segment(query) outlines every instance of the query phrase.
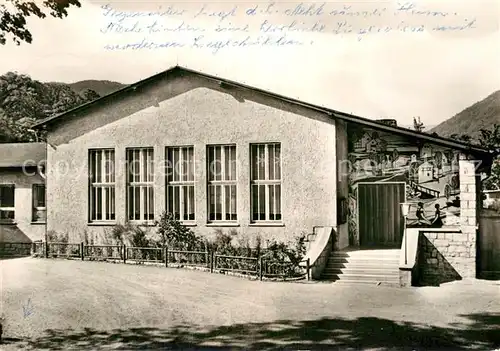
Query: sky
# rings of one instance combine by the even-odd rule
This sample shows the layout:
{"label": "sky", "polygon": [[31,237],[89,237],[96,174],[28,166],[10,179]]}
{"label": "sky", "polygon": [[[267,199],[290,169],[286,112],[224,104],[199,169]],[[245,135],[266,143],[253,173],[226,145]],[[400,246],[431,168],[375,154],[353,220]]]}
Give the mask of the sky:
{"label": "sky", "polygon": [[[201,15],[203,3],[192,1],[178,4],[156,1],[115,0],[107,5],[117,11],[164,11],[171,5],[171,11],[186,11],[181,15],[162,17],[130,17],[120,22],[119,12],[110,12],[105,17],[101,2],[82,0],[82,7],[70,10],[66,19],[28,19],[28,26],[34,37],[33,43],[17,46],[10,42],[0,48],[0,74],[11,71],[27,74],[40,81],[72,82],[89,79],[98,79],[132,83],[172,67],[176,64],[308,102],[369,118],[395,118],[400,125],[411,125],[413,116],[419,116],[426,126],[436,125],[500,88],[500,63],[499,1],[495,0],[429,0],[412,3],[384,1],[359,2],[329,2],[324,5],[320,14],[290,16],[290,11],[296,9],[299,3],[286,2],[273,5],[273,14],[245,15],[245,11],[257,7],[261,10],[270,4],[262,0],[255,3],[222,1],[206,3]],[[162,25],[172,27],[182,22],[204,30],[205,41],[238,40],[249,35],[254,39],[263,34],[260,25],[265,22],[283,26],[294,21],[308,29],[315,23],[324,24],[326,29],[320,32],[288,32],[286,38],[301,41],[303,45],[294,45],[241,48],[233,47],[222,49],[214,54],[212,49],[170,48],[135,50],[105,50],[105,45],[134,43],[143,38],[152,41],[172,41],[190,43],[198,33],[168,33],[144,34],[145,27],[158,20]],[[343,22],[352,27],[355,33],[371,27],[371,31],[391,27],[390,33],[334,35],[331,29]],[[136,21],[142,29],[141,33],[102,33],[111,23],[130,29]],[[456,26],[470,24],[465,30],[437,31],[428,30],[438,25]],[[401,23],[415,28],[426,27],[424,32],[402,32]],[[332,16],[334,9],[347,10],[351,15]],[[247,26],[249,31],[227,31],[228,28]],[[212,31],[218,26],[227,30],[223,32]],[[322,4],[317,2],[311,10],[317,10]],[[382,16],[372,15],[383,10],[387,12]],[[222,11],[227,15],[226,19],[218,16]],[[311,4],[302,3],[302,10]],[[279,37],[283,32],[270,33]]]}

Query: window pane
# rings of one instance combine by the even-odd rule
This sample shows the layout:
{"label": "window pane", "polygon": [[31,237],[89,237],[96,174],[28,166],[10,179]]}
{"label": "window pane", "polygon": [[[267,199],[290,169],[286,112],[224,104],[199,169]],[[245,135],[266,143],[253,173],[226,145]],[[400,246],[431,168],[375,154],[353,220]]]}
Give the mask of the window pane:
{"label": "window pane", "polygon": [[96,188],[92,188],[91,191],[91,220],[96,220]]}
{"label": "window pane", "polygon": [[258,212],[259,207],[258,190],[258,185],[252,185],[252,192],[251,190],[252,196],[252,219],[255,220],[259,220],[259,216]]}
{"label": "window pane", "polygon": [[6,221],[10,221],[14,220],[15,217],[14,212],[13,210],[0,210],[0,220]]}
{"label": "window pane", "polygon": [[173,177],[173,181],[180,181],[180,168],[179,170],[180,164],[180,155],[179,148],[175,148],[174,150],[173,148],[173,161],[172,159],[174,172]]}
{"label": "window pane", "polygon": [[113,186],[111,189],[111,213],[110,218],[111,220],[115,220],[115,189]]}
{"label": "window pane", "polygon": [[194,149],[195,148],[192,147],[188,148],[189,165],[188,170],[188,181],[194,181]]}
{"label": "window pane", "polygon": [[259,215],[259,220],[264,220],[266,219],[265,212],[265,196],[266,186],[264,185],[259,185],[259,196],[258,194],[259,200],[259,209],[258,207]]}
{"label": "window pane", "polygon": [[231,220],[230,208],[231,194],[231,190],[229,185],[225,185],[227,186],[224,186],[224,202],[223,206],[224,210],[224,220]]}
{"label": "window pane", "polygon": [[172,161],[173,163],[172,155],[173,151],[172,148],[167,148],[166,165],[165,164],[166,170],[167,182],[171,182],[173,180],[173,176],[172,171],[173,173]]}
{"label": "window pane", "polygon": [[151,186],[148,187],[149,197],[149,218],[147,219],[152,220],[154,219],[154,188]]}
{"label": "window pane", "polygon": [[134,195],[134,219],[136,220],[140,220],[140,210],[141,206],[140,201],[140,187],[133,187]]}
{"label": "window pane", "polygon": [[231,188],[231,209],[230,207],[231,215],[231,220],[237,220],[237,204],[236,189],[236,185],[232,185]]}
{"label": "window pane", "polygon": [[257,178],[257,164],[256,160],[257,146],[255,145],[251,145],[250,153],[251,161],[250,159],[251,167],[251,180],[256,180]]}
{"label": "window pane", "polygon": [[195,203],[194,190],[194,186],[190,186],[188,187],[189,191],[189,205],[190,203],[188,214],[189,214],[188,219],[190,220],[194,220],[195,218]]}
{"label": "window pane", "polygon": [[215,180],[221,180],[222,178],[222,168],[221,161],[222,163],[221,154],[221,147],[215,147],[215,157],[214,161],[215,169]]}
{"label": "window pane", "polygon": [[110,162],[110,174],[111,172],[110,182],[114,183],[115,181],[115,155],[114,150],[111,150],[110,153],[111,153]]}
{"label": "window pane", "polygon": [[33,185],[32,196],[33,194],[33,206],[36,207],[45,207],[45,186],[43,185]]}
{"label": "window pane", "polygon": [[215,186],[216,191],[215,196],[215,219],[218,220],[222,220],[222,186]]}
{"label": "window pane", "polygon": [[276,144],[275,147],[275,161],[274,159],[275,165],[275,178],[276,180],[280,180],[281,178],[281,155],[280,144]]}
{"label": "window pane", "polygon": [[209,205],[209,220],[215,220],[215,186],[213,185],[209,185],[208,189]]}
{"label": "window pane", "polygon": [[276,220],[280,220],[282,219],[281,210],[281,186],[282,185],[278,184],[276,185],[275,186],[275,193],[276,209],[275,218]]}
{"label": "window pane", "polygon": [[45,209],[41,209],[39,210],[35,210],[33,217],[33,221],[38,222],[45,222],[46,220],[46,211]]}
{"label": "window pane", "polygon": [[231,147],[231,160],[230,158],[231,165],[230,163],[231,169],[231,178],[232,180],[236,180],[237,179],[236,174],[236,146],[232,146],[234,147]]}
{"label": "window pane", "polygon": [[275,187],[274,185],[270,185],[268,186],[269,196],[269,213],[270,211],[269,219],[271,220],[275,220]]}
{"label": "window pane", "polygon": [[102,155],[100,151],[96,151],[96,170],[95,168],[96,174],[96,181],[97,183],[101,183],[102,181]]}
{"label": "window pane", "polygon": [[274,167],[275,161],[275,149],[274,144],[270,144],[269,146],[268,144],[268,167],[269,177],[267,177],[271,180],[275,179],[275,172]]}
{"label": "window pane", "polygon": [[105,219],[108,220],[111,218],[109,216],[110,212],[109,208],[110,204],[110,189],[106,187],[106,188],[102,189],[104,190],[105,197],[104,195],[106,206],[104,210],[105,211],[104,216]]}
{"label": "window pane", "polygon": [[180,193],[179,188],[180,187],[176,186],[174,188],[174,215],[176,219],[180,220]]}
{"label": "window pane", "polygon": [[97,190],[96,199],[96,219],[98,220],[102,220],[102,188],[99,188],[95,190]]}
{"label": "window pane", "polygon": [[135,205],[134,198],[134,194],[133,187],[129,186],[128,189],[129,189],[128,200],[128,205],[129,209],[128,211],[129,215],[128,216],[129,220],[133,220],[134,218],[134,203]]}

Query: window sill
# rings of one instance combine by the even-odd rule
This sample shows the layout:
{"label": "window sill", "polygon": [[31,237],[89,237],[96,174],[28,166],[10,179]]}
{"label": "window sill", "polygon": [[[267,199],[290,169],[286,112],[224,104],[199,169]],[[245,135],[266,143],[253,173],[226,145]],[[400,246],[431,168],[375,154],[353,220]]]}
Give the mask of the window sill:
{"label": "window sill", "polygon": [[0,221],[0,225],[10,225],[14,226],[17,225],[17,222],[13,221]]}
{"label": "window sill", "polygon": [[284,227],[285,225],[284,223],[280,222],[253,222],[248,225],[251,227]]}
{"label": "window sill", "polygon": [[33,221],[32,220],[31,225],[46,225],[46,221]]}
{"label": "window sill", "polygon": [[240,225],[239,223],[233,222],[235,223],[229,222],[210,222],[205,225],[208,227],[239,227]]}
{"label": "window sill", "polygon": [[180,221],[181,225],[188,227],[196,227],[197,225],[197,223],[195,222],[181,222]]}
{"label": "window sill", "polygon": [[136,226],[147,227],[153,227],[157,225],[155,223],[151,221],[147,222],[137,221],[133,221],[129,220],[128,223],[129,223]]}
{"label": "window sill", "polygon": [[88,222],[87,225],[90,226],[114,226],[118,223],[115,221],[105,222],[101,222],[95,221],[97,222]]}

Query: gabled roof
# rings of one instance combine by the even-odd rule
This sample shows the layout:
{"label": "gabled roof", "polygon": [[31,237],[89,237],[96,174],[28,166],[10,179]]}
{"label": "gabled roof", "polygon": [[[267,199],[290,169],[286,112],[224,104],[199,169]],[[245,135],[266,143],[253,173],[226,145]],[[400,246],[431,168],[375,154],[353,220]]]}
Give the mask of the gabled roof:
{"label": "gabled roof", "polygon": [[70,118],[90,107],[105,103],[123,94],[132,92],[139,88],[163,79],[167,76],[176,73],[196,75],[217,82],[223,86],[231,87],[248,90],[288,103],[306,108],[316,112],[323,113],[334,119],[338,119],[378,130],[401,135],[463,151],[485,155],[493,155],[493,150],[447,138],[431,135],[423,132],[419,132],[401,127],[389,125],[366,118],[338,111],[324,107],[304,102],[243,84],[179,66],[175,66],[171,68],[133,84],[127,86],[112,93],[90,102],[84,104],[60,114],[42,120],[35,124],[33,128],[38,128],[55,124],[63,118]]}
{"label": "gabled roof", "polygon": [[0,143],[0,168],[15,168],[32,166],[36,166],[46,159],[46,143]]}

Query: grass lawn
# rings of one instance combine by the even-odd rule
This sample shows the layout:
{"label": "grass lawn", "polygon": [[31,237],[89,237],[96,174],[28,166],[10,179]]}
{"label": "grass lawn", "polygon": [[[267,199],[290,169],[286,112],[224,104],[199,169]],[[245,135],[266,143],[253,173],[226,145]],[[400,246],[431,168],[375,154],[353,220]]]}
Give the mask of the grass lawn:
{"label": "grass lawn", "polygon": [[415,288],[405,289],[366,285],[345,285],[318,283],[286,283],[251,281],[235,277],[171,268],[62,260],[23,258],[1,261],[2,313],[4,320],[4,350],[25,348],[58,350],[75,349],[241,349],[407,349],[492,349],[500,347],[500,282],[451,282],[438,288]]}

